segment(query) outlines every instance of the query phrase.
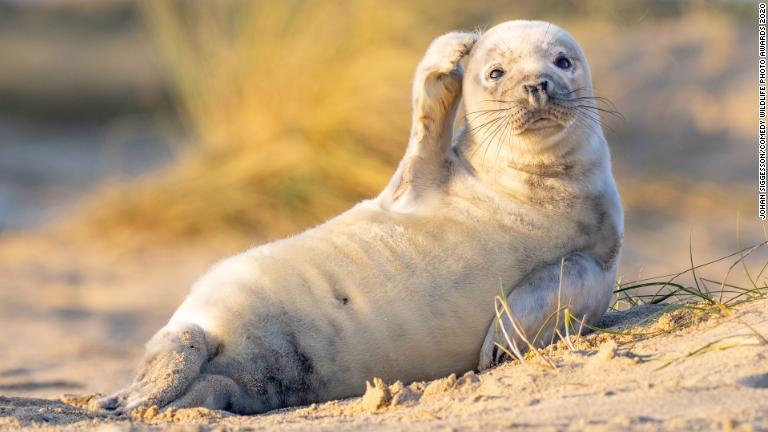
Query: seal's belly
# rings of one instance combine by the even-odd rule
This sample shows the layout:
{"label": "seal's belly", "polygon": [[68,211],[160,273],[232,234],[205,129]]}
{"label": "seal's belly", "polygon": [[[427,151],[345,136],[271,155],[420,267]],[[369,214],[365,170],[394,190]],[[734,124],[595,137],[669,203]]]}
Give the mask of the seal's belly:
{"label": "seal's belly", "polygon": [[[387,220],[379,224],[351,225],[318,231],[303,238],[300,246],[304,252],[301,260],[282,266],[289,283],[273,283],[269,285],[291,292],[296,315],[311,318],[319,334],[334,333],[333,352],[329,352],[325,338],[316,339],[309,335],[305,344],[314,348],[315,356],[328,355],[328,375],[333,375],[340,394],[359,391],[364,380],[377,376],[387,380],[425,380],[471,369],[476,365],[482,340],[493,315],[493,297],[500,294],[502,281],[508,287],[517,283],[539,257],[524,248],[532,244],[528,241],[512,241],[514,233],[498,231],[487,226],[483,229],[451,219],[405,217]],[[340,381],[336,370],[342,365],[355,365]],[[538,251],[547,249],[538,244]]]}
{"label": "seal's belly", "polygon": [[203,327],[225,339],[230,352],[259,354],[289,335],[312,361],[312,372],[323,387],[321,399],[343,397],[361,392],[365,381],[377,376],[387,380],[425,380],[471,369],[476,365],[484,335],[493,316],[493,298],[501,293],[501,285],[514,286],[547,253],[554,253],[529,232],[524,237],[487,226],[481,228],[452,218],[403,216],[384,213],[376,218],[366,213],[358,224],[353,216],[337,220],[292,238],[253,249],[224,263],[205,277],[182,308],[203,310],[209,323]]}

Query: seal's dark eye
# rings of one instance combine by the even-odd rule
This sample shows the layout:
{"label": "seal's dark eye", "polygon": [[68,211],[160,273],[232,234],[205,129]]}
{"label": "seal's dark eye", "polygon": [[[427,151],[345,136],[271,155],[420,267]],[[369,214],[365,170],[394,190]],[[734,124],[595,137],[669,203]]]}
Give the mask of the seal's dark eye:
{"label": "seal's dark eye", "polygon": [[493,79],[497,79],[501,78],[504,74],[505,73],[503,70],[496,68],[492,70],[491,70],[489,74],[489,78]]}
{"label": "seal's dark eye", "polygon": [[554,64],[559,68],[564,69],[569,69],[572,65],[571,61],[566,57],[564,56],[558,56],[555,60]]}

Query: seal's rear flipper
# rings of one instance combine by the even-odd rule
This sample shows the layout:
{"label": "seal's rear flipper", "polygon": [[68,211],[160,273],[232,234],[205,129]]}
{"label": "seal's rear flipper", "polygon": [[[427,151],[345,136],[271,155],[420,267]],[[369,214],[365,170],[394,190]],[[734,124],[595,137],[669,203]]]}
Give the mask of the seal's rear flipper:
{"label": "seal's rear flipper", "polygon": [[129,412],[138,407],[147,407],[155,405],[161,408],[180,397],[200,374],[201,367],[209,358],[209,349],[203,329],[194,323],[182,326],[166,326],[153,336],[146,346],[146,352],[139,366],[139,372],[133,383],[126,388],[111,396],[102,399],[98,402],[102,408],[119,414]]}

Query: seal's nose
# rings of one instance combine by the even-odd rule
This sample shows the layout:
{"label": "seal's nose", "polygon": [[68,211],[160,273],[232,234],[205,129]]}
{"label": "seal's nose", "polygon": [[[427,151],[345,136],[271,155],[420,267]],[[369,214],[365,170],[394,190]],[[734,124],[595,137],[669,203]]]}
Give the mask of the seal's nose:
{"label": "seal's nose", "polygon": [[547,101],[549,94],[548,92],[549,84],[547,79],[539,81],[538,83],[531,83],[523,84],[523,87],[526,94],[530,103],[540,109]]}
{"label": "seal's nose", "polygon": [[529,95],[534,94],[538,92],[542,92],[546,93],[548,88],[548,80],[543,80],[538,83],[532,84],[524,84],[523,86]]}

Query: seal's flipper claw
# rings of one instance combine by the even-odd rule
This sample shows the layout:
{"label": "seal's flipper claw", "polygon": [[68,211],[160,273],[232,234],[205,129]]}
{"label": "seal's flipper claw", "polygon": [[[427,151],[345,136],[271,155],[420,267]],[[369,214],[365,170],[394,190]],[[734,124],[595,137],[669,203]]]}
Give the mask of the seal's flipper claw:
{"label": "seal's flipper claw", "polygon": [[430,75],[448,74],[452,72],[460,72],[459,62],[469,53],[480,35],[476,33],[462,32],[451,32],[436,38],[430,45],[424,57],[419,64],[416,75],[417,79],[416,84],[418,84],[418,78],[423,78]]}

